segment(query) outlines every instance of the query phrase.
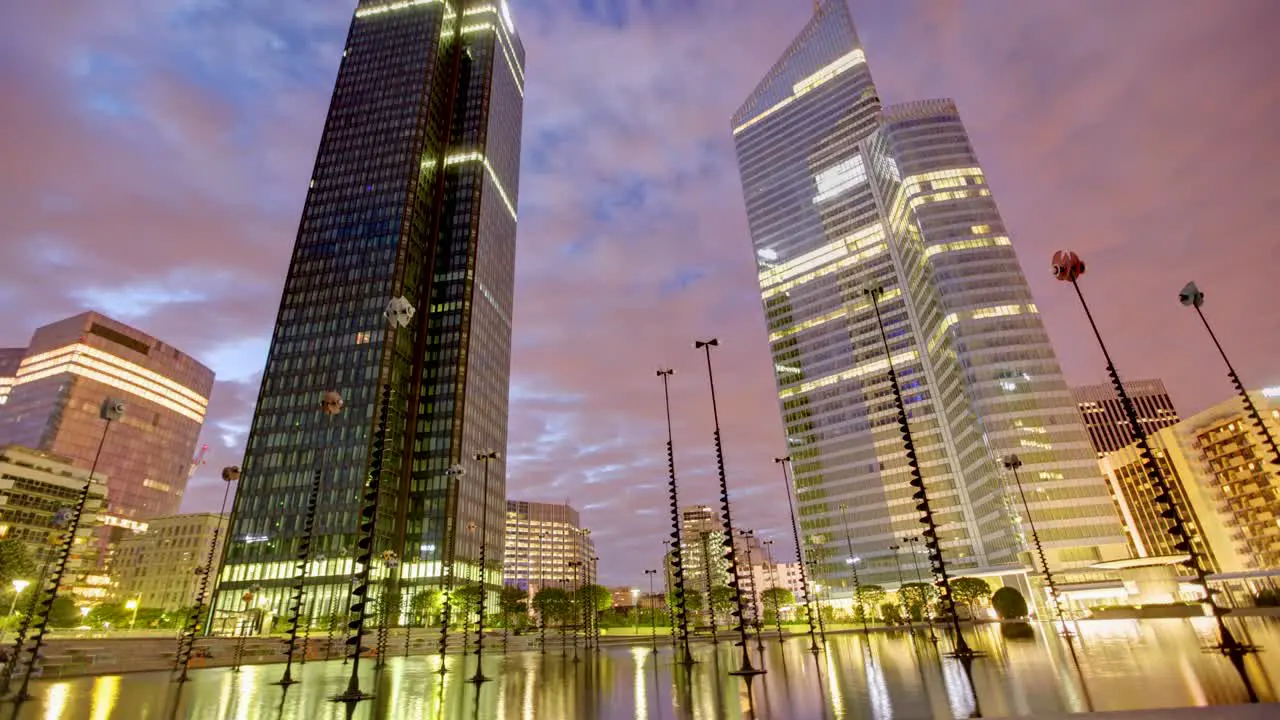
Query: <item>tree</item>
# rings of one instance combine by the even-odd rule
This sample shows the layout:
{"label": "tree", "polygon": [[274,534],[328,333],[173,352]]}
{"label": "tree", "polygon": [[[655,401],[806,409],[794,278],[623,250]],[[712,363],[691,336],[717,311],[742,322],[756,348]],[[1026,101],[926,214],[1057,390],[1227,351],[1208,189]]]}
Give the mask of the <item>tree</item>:
{"label": "tree", "polygon": [[499,606],[502,613],[505,625],[509,626],[519,614],[527,612],[527,594],[525,590],[514,586],[504,586],[499,597]]}
{"label": "tree", "polygon": [[962,577],[951,581],[951,588],[954,599],[967,605],[970,612],[970,617],[975,617],[973,610],[973,603],[978,600],[989,598],[992,592],[988,583],[980,578]]}
{"label": "tree", "polygon": [[930,584],[918,583],[907,583],[901,586],[899,593],[902,598],[912,619],[918,621],[922,619],[924,611],[936,596],[936,589]]}
{"label": "tree", "polygon": [[796,601],[793,593],[788,589],[777,587],[771,587],[761,592],[761,601],[767,613],[771,611],[776,616],[780,611],[780,607],[793,605]]}
{"label": "tree", "polygon": [[1017,589],[1007,586],[997,589],[991,597],[991,605],[1002,619],[1020,619],[1026,617],[1028,608],[1025,599]]}
{"label": "tree", "polygon": [[37,570],[36,564],[31,558],[24,543],[15,538],[0,540],[0,588],[7,592],[11,590],[13,580],[22,579],[34,584],[36,580]]}
{"label": "tree", "polygon": [[441,591],[435,587],[414,594],[410,604],[410,609],[412,621],[425,625],[430,625],[441,610],[443,597]]}
{"label": "tree", "polygon": [[734,590],[727,586],[721,585],[712,587],[709,594],[711,607],[712,612],[717,616],[724,616],[729,614],[736,606],[736,595]]}
{"label": "tree", "polygon": [[558,622],[562,628],[573,616],[574,604],[570,595],[566,590],[555,587],[547,587],[539,590],[532,600],[534,609],[538,613],[543,626],[550,622]]}
{"label": "tree", "polygon": [[91,626],[101,626],[108,622],[112,628],[126,628],[132,617],[133,611],[125,608],[123,604],[114,603],[96,605],[91,609],[87,617],[87,624]]}
{"label": "tree", "polygon": [[597,611],[602,611],[610,609],[613,605],[612,598],[612,593],[605,587],[595,584],[588,584],[579,589],[579,593],[584,604],[588,609],[593,609]]}
{"label": "tree", "polygon": [[[686,589],[684,593],[684,598],[685,608],[688,613],[695,613],[700,611],[703,607],[703,597],[698,591]],[[668,597],[668,607],[671,608],[673,613],[678,612],[674,591]]]}
{"label": "tree", "polygon": [[50,626],[57,628],[67,628],[76,627],[81,624],[81,615],[75,604],[68,596],[58,596],[54,601],[48,614]]}
{"label": "tree", "polygon": [[856,594],[857,611],[867,612],[870,616],[879,608],[886,594],[884,588],[879,585],[869,584],[860,586]]}
{"label": "tree", "polygon": [[901,608],[898,604],[886,602],[881,604],[879,608],[882,620],[887,624],[896,625],[902,622],[902,617]]}
{"label": "tree", "polygon": [[454,607],[469,621],[472,614],[478,612],[484,591],[480,584],[467,584],[453,590],[451,594],[451,600]]}

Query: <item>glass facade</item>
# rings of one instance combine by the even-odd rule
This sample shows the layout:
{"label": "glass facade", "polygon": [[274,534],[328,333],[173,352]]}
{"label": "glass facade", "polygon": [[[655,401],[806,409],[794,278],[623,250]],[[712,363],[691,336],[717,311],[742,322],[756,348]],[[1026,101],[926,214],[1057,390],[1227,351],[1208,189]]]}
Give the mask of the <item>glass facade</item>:
{"label": "glass facade", "polygon": [[[488,534],[481,533],[485,464],[473,459],[478,452],[506,450],[506,439],[524,53],[504,0],[360,0],[350,27],[292,257],[249,439],[216,601],[218,611],[237,612],[244,589],[260,585],[259,605],[283,613],[303,527],[306,499],[314,472],[323,473],[312,553],[326,557],[309,568],[312,598],[318,603],[345,602],[380,393],[389,384],[392,396],[374,554],[393,549],[404,561],[399,570],[408,603],[418,588],[440,582],[442,561],[452,552],[459,577],[476,579],[481,535],[487,543],[487,583],[500,584],[506,462],[489,461]],[[382,314],[390,299],[405,297],[418,311],[407,326],[394,329]],[[320,411],[320,398],[330,389],[343,395],[346,409],[330,421]],[[457,464],[465,472],[455,480],[449,469]]]}
{"label": "glass facade", "polygon": [[[899,379],[916,448],[948,561],[956,575],[1019,572],[1027,565],[1018,504],[998,459],[1017,452],[1037,525],[1057,570],[1124,555],[1126,538],[991,193],[953,103],[941,99],[883,108],[847,8],[842,0],[827,0],[731,120],[803,529],[809,559],[818,565],[815,579],[830,585],[846,575],[847,530],[865,583],[897,585],[892,545],[921,532],[886,370],[890,359]],[[879,307],[889,344],[888,360],[867,290],[882,289]],[[837,506],[848,504],[847,529]]]}
{"label": "glass facade", "polygon": [[126,402],[125,417],[111,425],[96,470],[107,477],[109,504],[102,516],[104,527],[99,534],[104,549],[153,517],[176,513],[185,490],[214,379],[214,372],[181,351],[153,337],[96,313],[85,313],[36,329],[15,373],[7,403],[0,405],[0,444],[16,444],[65,457],[84,469],[92,467],[106,427],[99,410],[108,397]]}
{"label": "glass facade", "polygon": [[[580,526],[579,513],[567,505],[507,500],[504,564],[504,583],[525,589],[531,598],[543,587],[573,588],[585,576],[587,583],[596,583],[594,562],[586,562],[596,555],[589,531]],[[582,563],[571,567],[570,562]]]}

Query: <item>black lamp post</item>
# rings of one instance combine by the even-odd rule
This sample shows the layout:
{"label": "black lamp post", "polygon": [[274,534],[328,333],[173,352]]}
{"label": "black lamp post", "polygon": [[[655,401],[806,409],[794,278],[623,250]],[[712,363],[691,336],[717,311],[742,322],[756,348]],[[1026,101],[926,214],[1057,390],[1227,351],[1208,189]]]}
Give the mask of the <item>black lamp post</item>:
{"label": "black lamp post", "polygon": [[759,590],[755,575],[752,548],[752,544],[755,538],[753,530],[741,530],[739,534],[744,544],[749,576],[751,580],[751,595],[752,623],[756,632],[757,648],[761,653],[764,649],[761,633],[762,625],[759,598]]}
{"label": "black lamp post", "polygon": [[864,637],[868,634],[867,610],[862,606],[862,602],[857,564],[861,561],[860,557],[855,556],[852,543],[847,517],[847,504],[841,502],[838,507],[841,512],[842,523],[846,541],[848,553],[846,564],[850,567],[853,585],[854,602],[861,616],[861,620]]}
{"label": "black lamp post", "polygon": [[475,674],[467,681],[478,685],[489,680],[482,672],[483,643],[486,597],[486,558],[487,536],[490,463],[500,457],[497,451],[490,450],[475,455],[474,459],[483,463],[482,506],[481,534],[479,552],[480,590],[478,600],[478,614],[476,644],[477,667]]}
{"label": "black lamp post", "polygon": [[444,520],[445,534],[441,551],[441,564],[442,582],[441,631],[438,649],[440,665],[437,671],[441,676],[448,673],[445,662],[449,631],[452,620],[452,596],[454,580],[454,561],[456,550],[456,531],[454,522],[449,522],[449,518],[453,517],[456,501],[458,479],[465,474],[465,469],[459,465],[453,465],[446,472],[446,515]]}
{"label": "black lamp post", "polygon": [[903,609],[909,631],[912,631],[912,624],[908,608],[907,608],[904,595],[901,591],[904,583],[904,578],[900,561],[899,552],[902,548],[900,545],[894,544],[887,547],[893,554],[897,573],[899,602]]}
{"label": "black lamp post", "polygon": [[805,612],[809,635],[811,642],[810,652],[816,654],[820,651],[817,640],[817,628],[815,622],[812,592],[807,577],[807,570],[802,545],[800,541],[799,525],[792,496],[792,484],[788,465],[792,460],[790,456],[774,458],[774,462],[782,466],[784,483],[791,521],[796,554],[796,560],[804,595]]}
{"label": "black lamp post", "polygon": [[644,572],[648,578],[650,589],[649,599],[650,605],[651,642],[653,650],[656,654],[658,650],[656,638],[656,624],[655,609],[653,606],[655,596],[654,583],[658,570],[656,569],[646,569]]}
{"label": "black lamp post", "polygon": [[694,662],[690,648],[684,565],[680,514],[677,479],[674,460],[672,423],[669,384],[670,378],[674,373],[674,369],[658,369],[655,374],[661,379],[663,387],[668,437],[666,448],[668,471],[668,484],[672,531],[670,536],[671,552],[670,562],[674,583],[671,594],[676,607],[672,608],[673,638],[678,635],[683,664],[691,666]]}
{"label": "black lamp post", "polygon": [[[306,502],[302,535],[297,554],[297,562],[288,609],[288,636],[284,641],[286,648],[286,664],[281,679],[275,683],[285,687],[296,682],[291,675],[306,582],[311,563],[311,548],[314,538],[314,527],[320,488],[324,472],[324,462],[334,417],[340,413],[344,404],[343,398],[335,391],[327,391],[321,399],[320,406],[323,416],[327,418],[328,425],[321,454],[320,465],[314,472]],[[305,647],[309,639],[310,618],[308,618],[308,640],[304,642],[304,663],[306,651]]]}
{"label": "black lamp post", "polygon": [[262,590],[262,586],[254,584],[242,596],[244,622],[237,629],[237,639],[233,652],[233,662],[231,671],[238,674],[241,670],[242,660],[248,635],[254,630],[254,616],[252,612],[252,601]]}
{"label": "black lamp post", "polygon": [[[719,479],[722,517],[723,521],[725,554],[729,562],[729,584],[734,593],[735,603],[732,613],[737,625],[734,629],[739,635],[740,639],[735,645],[741,647],[741,667],[730,674],[747,676],[765,673],[764,669],[753,668],[747,647],[748,641],[745,613],[745,603],[739,579],[739,569],[736,554],[734,550],[734,530],[732,522],[722,442],[711,357],[711,348],[719,346],[718,339],[712,338],[704,341],[695,341],[694,348],[704,350],[707,365],[714,424],[714,441]],[[707,605],[712,605],[710,596]]]}
{"label": "black lamp post", "polygon": [[[1204,595],[1203,603],[1215,618],[1220,642],[1215,648],[1232,662],[1252,703],[1259,702],[1258,697],[1244,664],[1245,656],[1257,651],[1255,647],[1238,641],[1225,623],[1223,610],[1214,597],[1217,592],[1208,585],[1208,570],[1202,556],[1191,543],[1191,532],[1171,491],[1171,487],[1155,457],[1135,406],[1128,394],[1099,331],[1078,282],[1078,278],[1085,273],[1085,263],[1072,251],[1058,251],[1052,258],[1052,271],[1056,279],[1070,283],[1075,291],[1104,357],[1108,374],[1117,395],[1138,449],[1141,464],[1156,493],[1154,501],[1163,508],[1159,515],[1170,522],[1166,530],[1174,539],[1173,548],[1189,557],[1183,564],[1194,572]],[[1192,291],[1184,301],[1197,307],[1204,302],[1193,283],[1188,289]]]}
{"label": "black lamp post", "polygon": [[[47,559],[42,565],[36,582],[33,587],[33,594],[25,605],[16,634],[15,641],[3,669],[3,674],[0,678],[0,695],[7,694],[13,677],[25,646],[27,636],[39,599],[37,591],[43,587],[54,559]],[[52,546],[62,542],[64,529],[71,519],[72,508],[63,507],[55,511],[51,519],[50,527],[52,531],[48,535],[47,540]]]}
{"label": "black lamp post", "polygon": [[[195,570],[199,578],[194,606],[184,626],[184,630],[179,639],[179,647],[175,657],[175,664],[182,667],[176,682],[184,682],[188,680],[188,671],[200,619],[203,614],[207,593],[209,576],[212,572],[213,562],[222,528],[222,522],[220,518],[212,534],[204,564]],[[242,470],[237,466],[223,467],[221,477],[225,484],[223,497],[219,513],[220,517],[225,514],[232,484],[240,479]]]}
{"label": "black lamp post", "polygon": [[977,655],[967,644],[961,633],[949,576],[941,549],[937,523],[930,504],[920,468],[900,387],[893,364],[893,359],[878,302],[883,295],[883,288],[876,287],[865,290],[872,306],[886,356],[887,374],[898,417],[898,422],[911,479],[910,484],[915,490],[912,497],[918,502],[917,509],[921,515],[920,522],[926,526],[922,534],[932,568],[938,579],[943,602],[952,622],[955,640],[954,653],[960,659],[971,659]]}
{"label": "black lamp post", "polygon": [[1194,282],[1190,282],[1181,291],[1179,297],[1183,305],[1193,307],[1213,342],[1228,369],[1228,375],[1243,403],[1247,414],[1272,454],[1272,464],[1280,466],[1280,448],[1238,375],[1203,313],[1204,293],[1200,291]]}
{"label": "black lamp post", "polygon": [[706,606],[713,645],[718,645],[717,625],[715,612],[716,608],[713,600],[714,580],[713,575],[715,569],[711,561],[710,540],[710,533],[703,531],[699,534],[701,547],[701,564],[703,571],[704,589],[706,600]]}
{"label": "black lamp post", "polygon": [[376,531],[376,524],[381,496],[380,489],[389,430],[389,419],[392,391],[391,383],[384,383],[382,390],[370,457],[370,471],[364,487],[359,527],[361,536],[357,541],[352,593],[354,600],[350,607],[351,619],[347,624],[353,635],[346,640],[352,667],[346,691],[332,698],[335,702],[354,703],[374,697],[360,689],[359,670],[368,613],[368,601]]}
{"label": "black lamp post", "polygon": [[572,560],[567,563],[574,573],[573,583],[575,587],[573,608],[576,615],[573,632],[573,644],[574,650],[573,663],[580,663],[579,650],[579,635],[585,614],[584,590],[582,578],[583,574],[583,562],[579,560]]}
{"label": "black lamp post", "polygon": [[596,590],[596,579],[598,575],[598,555],[589,557],[589,581],[588,586],[589,596],[591,647],[596,653],[600,652],[599,608],[597,603]]}
{"label": "black lamp post", "polygon": [[108,397],[100,407],[100,417],[105,423],[89,474],[79,493],[68,522],[67,531],[57,551],[53,574],[43,589],[42,599],[35,612],[38,619],[35,629],[34,641],[25,670],[22,684],[13,699],[18,703],[31,698],[28,691],[31,676],[36,665],[40,661],[52,606],[57,597],[62,578],[66,571],[70,559],[103,448],[112,423],[121,419],[125,412],[125,402]]}
{"label": "black lamp post", "polygon": [[776,590],[773,594],[775,615],[775,627],[780,644],[785,639],[783,634],[781,622],[780,605],[778,598],[779,582],[777,574],[777,567],[774,561],[772,553],[773,539],[767,539],[762,542],[766,553],[766,560],[770,578],[771,586],[770,590]]}
{"label": "black lamp post", "polygon": [[386,652],[389,639],[389,630],[393,614],[399,610],[397,599],[399,592],[397,580],[397,572],[400,565],[400,559],[395,551],[389,549],[382,552],[381,558],[386,575],[383,584],[383,590],[379,604],[379,625],[377,629],[376,644],[375,670],[384,668],[386,664]]}

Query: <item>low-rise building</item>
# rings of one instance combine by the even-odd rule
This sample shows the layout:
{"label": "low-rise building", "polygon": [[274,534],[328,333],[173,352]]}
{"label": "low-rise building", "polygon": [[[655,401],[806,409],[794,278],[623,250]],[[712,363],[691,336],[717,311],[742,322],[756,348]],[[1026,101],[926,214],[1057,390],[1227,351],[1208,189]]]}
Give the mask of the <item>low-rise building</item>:
{"label": "low-rise building", "polygon": [[213,549],[213,564],[209,577],[217,577],[225,534],[217,530],[225,525],[227,516],[211,513],[194,513],[155,518],[149,522],[146,531],[126,537],[117,548],[114,565],[115,593],[119,601],[136,600],[141,607],[161,609],[168,611],[192,606],[195,600],[199,579],[196,569],[203,566],[209,559],[210,546],[217,531],[217,544]]}
{"label": "low-rise building", "polygon": [[97,544],[90,541],[95,530],[100,525],[98,513],[106,507],[108,489],[105,475],[91,473],[72,464],[70,459],[15,445],[0,447],[0,538],[17,539],[23,543],[31,560],[39,567],[47,567],[56,557],[58,547],[57,538],[62,531],[55,527],[55,514],[74,509],[87,482],[89,490],[63,582],[72,588],[79,598],[90,601],[100,599],[106,594],[105,579],[94,572],[98,564]]}

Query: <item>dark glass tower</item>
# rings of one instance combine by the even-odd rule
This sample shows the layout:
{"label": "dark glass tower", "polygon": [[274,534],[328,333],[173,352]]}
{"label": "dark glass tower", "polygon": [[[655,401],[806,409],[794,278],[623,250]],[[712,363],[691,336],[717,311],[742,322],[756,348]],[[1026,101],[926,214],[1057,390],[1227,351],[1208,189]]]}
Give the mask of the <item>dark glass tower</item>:
{"label": "dark glass tower", "polygon": [[[419,589],[441,582],[441,562],[452,546],[461,577],[478,578],[484,467],[472,457],[485,450],[505,451],[506,441],[524,53],[504,0],[359,0],[348,36],[302,215],[249,439],[215,603],[215,634],[244,618],[243,591],[261,585],[253,604],[276,614],[284,612],[313,473],[322,472],[313,553],[306,603],[318,616],[341,610],[346,600],[357,535],[361,490],[369,471],[370,449],[381,389],[389,383],[392,397],[374,555],[392,550],[400,556],[405,608]],[[489,463],[488,582],[501,585],[505,462]],[[407,327],[396,328],[382,315],[390,299],[405,297],[418,310]],[[346,409],[330,422],[320,411],[321,396],[330,389],[342,393]],[[454,482],[446,471],[456,464],[466,472]],[[375,596],[384,570],[374,563]]]}

